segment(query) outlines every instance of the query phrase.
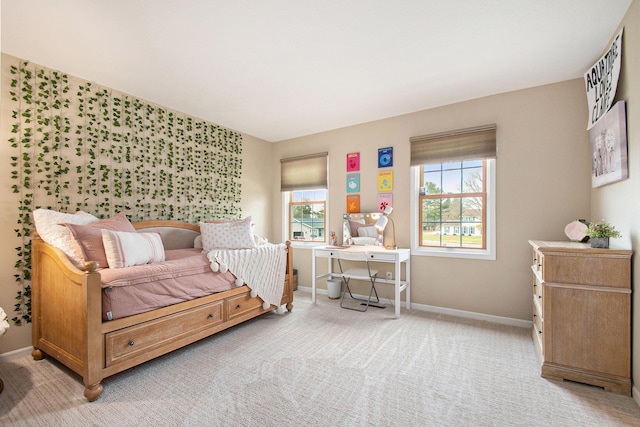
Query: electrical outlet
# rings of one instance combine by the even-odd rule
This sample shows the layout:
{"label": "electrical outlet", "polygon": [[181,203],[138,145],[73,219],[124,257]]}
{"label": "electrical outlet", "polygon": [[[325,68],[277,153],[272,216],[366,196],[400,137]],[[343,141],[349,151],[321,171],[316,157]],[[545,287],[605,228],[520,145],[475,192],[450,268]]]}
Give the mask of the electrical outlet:
{"label": "electrical outlet", "polygon": [[386,272],[386,279],[388,280],[392,280],[392,272]]}

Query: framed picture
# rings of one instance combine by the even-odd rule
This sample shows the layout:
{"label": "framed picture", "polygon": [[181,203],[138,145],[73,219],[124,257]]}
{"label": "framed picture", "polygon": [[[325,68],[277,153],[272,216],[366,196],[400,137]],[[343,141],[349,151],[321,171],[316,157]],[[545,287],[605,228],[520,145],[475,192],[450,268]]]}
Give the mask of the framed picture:
{"label": "framed picture", "polygon": [[393,147],[382,148],[378,149],[378,168],[389,167],[393,166]]}
{"label": "framed picture", "polygon": [[378,192],[389,192],[393,190],[393,171],[379,171],[378,174]]}
{"label": "framed picture", "polygon": [[591,171],[592,179],[592,188],[598,187],[628,178],[627,140],[626,127],[626,114],[625,101],[619,101],[589,130],[592,159]]}
{"label": "framed picture", "polygon": [[384,212],[384,211],[387,207],[392,206],[393,194],[391,193],[378,193],[378,212]]}
{"label": "framed picture", "polygon": [[353,173],[351,174],[347,174],[346,187],[346,192],[349,193],[359,193],[360,191],[360,174],[358,173]]}
{"label": "framed picture", "polygon": [[347,172],[352,172],[359,171],[360,169],[360,154],[361,153],[358,152],[354,153],[348,153],[346,156],[346,168]]}
{"label": "framed picture", "polygon": [[359,213],[360,211],[360,196],[359,194],[357,195],[347,195],[346,197],[347,209],[347,213]]}

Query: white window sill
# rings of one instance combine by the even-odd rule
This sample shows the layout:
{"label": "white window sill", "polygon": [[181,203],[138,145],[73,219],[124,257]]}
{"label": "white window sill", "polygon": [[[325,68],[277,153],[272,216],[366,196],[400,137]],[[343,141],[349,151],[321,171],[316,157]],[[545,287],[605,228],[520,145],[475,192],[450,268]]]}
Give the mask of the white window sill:
{"label": "white window sill", "polygon": [[414,247],[411,251],[411,256],[429,256],[436,257],[459,258],[469,259],[490,260],[496,261],[496,257],[495,253],[488,250],[477,250],[454,248],[426,248],[422,247],[418,248]]}

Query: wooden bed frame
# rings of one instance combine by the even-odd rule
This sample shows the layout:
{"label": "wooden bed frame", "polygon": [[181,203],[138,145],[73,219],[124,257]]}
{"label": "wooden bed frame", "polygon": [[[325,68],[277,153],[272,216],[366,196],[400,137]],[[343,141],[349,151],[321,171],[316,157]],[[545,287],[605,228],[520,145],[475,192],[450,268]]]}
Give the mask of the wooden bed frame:
{"label": "wooden bed frame", "polygon": [[[61,250],[47,244],[36,235],[32,242],[32,357],[39,361],[46,354],[54,358],[81,376],[85,385],[84,396],[90,401],[95,401],[102,392],[101,380],[110,376],[260,315],[275,308],[263,309],[261,299],[251,297],[249,288],[245,285],[241,287],[139,314],[106,322],[102,321],[101,277],[95,262],[86,262],[84,271],[75,267]],[[292,248],[287,241],[287,261],[284,290],[281,303],[291,312],[293,306],[293,277]],[[198,233],[199,226],[176,221],[141,221],[133,224],[136,229],[163,227],[191,230]]]}

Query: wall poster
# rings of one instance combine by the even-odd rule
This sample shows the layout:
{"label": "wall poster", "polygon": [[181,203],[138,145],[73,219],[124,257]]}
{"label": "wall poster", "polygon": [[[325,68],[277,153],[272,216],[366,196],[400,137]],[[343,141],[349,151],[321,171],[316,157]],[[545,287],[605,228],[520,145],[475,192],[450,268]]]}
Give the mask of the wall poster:
{"label": "wall poster", "polygon": [[393,190],[393,171],[379,171],[378,174],[378,192],[389,192]]}
{"label": "wall poster", "polygon": [[361,153],[358,152],[354,153],[348,153],[346,156],[346,168],[347,172],[352,172],[359,171],[360,169],[360,154]]}
{"label": "wall poster", "polygon": [[628,178],[627,142],[625,101],[618,101],[611,109],[594,127],[589,131],[592,157],[592,164],[591,171],[593,188],[601,186]]}
{"label": "wall poster", "polygon": [[605,115],[612,105],[616,92],[618,80],[620,73],[622,57],[622,43],[623,29],[621,29],[614,39],[611,46],[607,51],[584,75],[588,105],[588,123],[587,130],[589,130]]}
{"label": "wall poster", "polygon": [[359,193],[360,191],[360,174],[358,173],[350,173],[352,174],[347,174],[346,185],[346,192],[349,193]]}

